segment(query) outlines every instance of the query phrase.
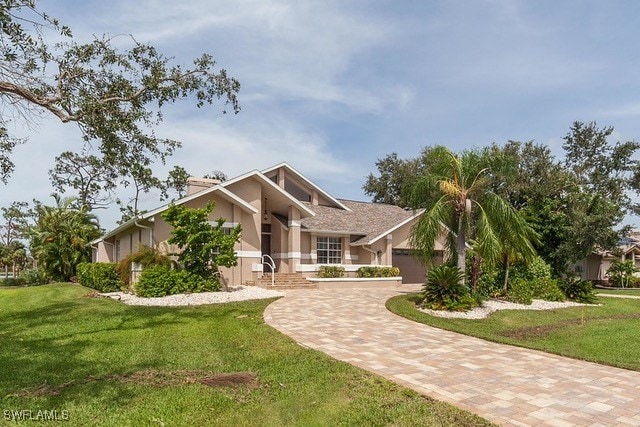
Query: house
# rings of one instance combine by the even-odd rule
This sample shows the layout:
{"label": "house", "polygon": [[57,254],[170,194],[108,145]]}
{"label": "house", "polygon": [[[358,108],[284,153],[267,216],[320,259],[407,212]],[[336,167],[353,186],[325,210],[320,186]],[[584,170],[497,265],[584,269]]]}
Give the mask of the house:
{"label": "house", "polygon": [[[421,215],[420,211],[405,210],[392,205],[337,199],[288,164],[282,163],[261,171],[255,170],[223,182],[207,179],[190,179],[187,195],[174,203],[199,208],[211,201],[216,203],[209,220],[225,219],[224,227],[242,226],[241,241],[236,244],[238,267],[222,270],[223,277],[231,284],[254,284],[266,272],[272,271],[263,263],[273,260],[277,272],[314,276],[321,265],[341,265],[351,277],[359,267],[373,265],[398,267],[405,283],[424,281],[425,266],[413,256],[409,243],[410,230]],[[154,247],[165,253],[175,253],[179,249],[168,244],[171,228],[160,216],[167,209],[167,205],[139,216],[110,231],[94,242],[94,262],[118,262],[143,245]],[[438,244],[436,248],[442,252],[443,246]]]}
{"label": "house", "polygon": [[583,279],[592,281],[596,283],[608,282],[607,272],[615,260],[622,261],[631,260],[635,268],[640,269],[640,231],[632,231],[628,237],[625,237],[620,240],[617,247],[612,251],[607,251],[603,250],[595,251],[586,258],[576,263],[572,266],[572,270]]}

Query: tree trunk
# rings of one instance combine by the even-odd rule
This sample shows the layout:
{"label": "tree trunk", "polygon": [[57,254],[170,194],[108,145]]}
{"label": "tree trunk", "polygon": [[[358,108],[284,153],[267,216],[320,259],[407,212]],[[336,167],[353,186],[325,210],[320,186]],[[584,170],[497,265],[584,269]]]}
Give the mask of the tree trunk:
{"label": "tree trunk", "polygon": [[457,266],[463,272],[461,284],[464,285],[465,283],[466,269],[466,246],[465,223],[465,218],[471,218],[471,200],[467,198],[464,201],[464,211],[460,216],[458,220],[457,241],[457,251],[458,261]]}
{"label": "tree trunk", "polygon": [[471,270],[469,287],[470,287],[472,291],[476,291],[481,274],[480,270],[482,262],[482,258],[476,255],[472,259],[472,265]]}
{"label": "tree trunk", "polygon": [[465,239],[464,220],[464,216],[461,216],[458,221],[457,246],[457,264],[458,268],[462,271],[462,275],[461,284],[465,285],[466,265],[466,244]]}
{"label": "tree trunk", "polygon": [[504,259],[505,265],[505,273],[504,284],[503,288],[505,293],[507,292],[508,288],[509,268],[510,267],[509,260],[509,256],[507,255],[506,254]]}

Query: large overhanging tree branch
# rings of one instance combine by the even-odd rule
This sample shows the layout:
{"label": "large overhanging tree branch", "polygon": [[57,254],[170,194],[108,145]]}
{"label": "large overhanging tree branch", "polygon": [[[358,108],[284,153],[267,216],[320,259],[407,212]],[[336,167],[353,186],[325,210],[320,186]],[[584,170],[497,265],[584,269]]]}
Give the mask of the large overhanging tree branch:
{"label": "large overhanging tree branch", "polygon": [[[10,159],[11,150],[21,141],[8,133],[8,124],[13,118],[25,119],[41,113],[53,115],[64,123],[74,122],[81,128],[85,143],[95,143],[104,163],[126,166],[126,154],[132,147],[147,160],[158,159],[162,161],[179,146],[178,142],[159,138],[150,130],[162,120],[162,107],[181,99],[194,97],[198,108],[222,100],[235,113],[239,112],[237,96],[240,86],[237,80],[228,76],[224,69],[217,69],[212,56],[205,54],[194,60],[192,66],[171,65],[171,59],[161,54],[151,45],[140,43],[130,36],[121,36],[117,42],[128,41],[131,48],[122,50],[114,46],[113,39],[103,36],[83,45],[73,41],[70,30],[37,9],[34,0],[0,0],[0,179],[6,181],[14,166]],[[44,40],[44,34],[52,30],[58,31],[66,40],[50,47]]]}
{"label": "large overhanging tree branch", "polygon": [[55,158],[56,165],[49,173],[51,182],[56,191],[64,193],[69,187],[77,191],[77,205],[89,211],[96,209],[107,208],[115,199],[113,192],[117,186],[119,174],[116,168],[110,165],[106,165],[101,159],[94,155],[83,154],[66,151]]}

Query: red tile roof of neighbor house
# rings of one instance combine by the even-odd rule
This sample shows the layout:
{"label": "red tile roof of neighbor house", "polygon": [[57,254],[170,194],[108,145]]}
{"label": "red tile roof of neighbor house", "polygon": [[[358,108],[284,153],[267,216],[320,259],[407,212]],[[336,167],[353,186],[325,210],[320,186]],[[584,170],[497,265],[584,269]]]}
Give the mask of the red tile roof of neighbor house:
{"label": "red tile roof of neighbor house", "polygon": [[339,199],[341,203],[348,207],[351,211],[329,206],[313,205],[303,202],[316,213],[316,217],[305,218],[301,220],[302,231],[329,232],[363,236],[351,244],[356,245],[369,244],[391,231],[396,227],[419,215],[420,211],[406,210],[397,206],[379,203],[363,202]]}

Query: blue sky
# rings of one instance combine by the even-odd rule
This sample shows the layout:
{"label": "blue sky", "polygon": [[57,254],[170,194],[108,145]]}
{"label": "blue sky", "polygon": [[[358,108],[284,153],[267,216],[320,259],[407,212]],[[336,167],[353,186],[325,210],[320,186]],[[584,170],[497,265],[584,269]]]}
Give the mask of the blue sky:
{"label": "blue sky", "polygon": [[[616,127],[615,138],[621,140],[640,139],[640,54],[640,1],[520,1],[516,0],[438,1],[279,1],[271,0],[237,1],[187,0],[178,1],[42,1],[39,7],[71,27],[79,43],[101,35],[133,34],[138,41],[151,43],[178,63],[186,63],[206,51],[243,84],[239,97],[242,109],[239,115],[222,115],[220,105],[198,110],[192,102],[180,102],[166,110],[165,121],[156,134],[182,141],[184,145],[165,167],[157,166],[160,175],[177,163],[196,175],[218,169],[231,176],[286,161],[337,197],[366,200],[361,188],[368,173],[375,171],[375,160],[395,151],[404,157],[417,155],[422,146],[442,144],[458,150],[511,140],[533,140],[550,146],[560,156],[562,139],[575,119]],[[51,190],[46,171],[53,167],[53,159],[60,151],[81,147],[79,130],[44,118],[37,126],[15,128],[31,141],[15,150],[16,173],[0,191],[0,205],[35,198],[48,202]],[[119,215],[116,208],[98,212],[103,227],[111,228]],[[145,208],[157,207],[157,195],[151,194],[142,201]]]}

